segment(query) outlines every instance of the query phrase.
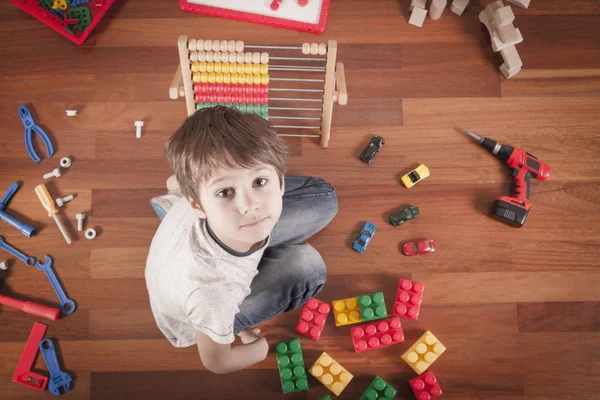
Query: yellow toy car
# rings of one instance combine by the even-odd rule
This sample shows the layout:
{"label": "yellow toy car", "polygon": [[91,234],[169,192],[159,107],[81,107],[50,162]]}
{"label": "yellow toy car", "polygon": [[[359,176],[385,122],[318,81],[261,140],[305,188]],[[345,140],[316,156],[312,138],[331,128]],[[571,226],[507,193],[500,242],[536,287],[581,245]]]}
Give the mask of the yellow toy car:
{"label": "yellow toy car", "polygon": [[410,188],[417,183],[430,175],[429,169],[425,165],[421,164],[410,172],[401,177],[402,182],[406,188]]}

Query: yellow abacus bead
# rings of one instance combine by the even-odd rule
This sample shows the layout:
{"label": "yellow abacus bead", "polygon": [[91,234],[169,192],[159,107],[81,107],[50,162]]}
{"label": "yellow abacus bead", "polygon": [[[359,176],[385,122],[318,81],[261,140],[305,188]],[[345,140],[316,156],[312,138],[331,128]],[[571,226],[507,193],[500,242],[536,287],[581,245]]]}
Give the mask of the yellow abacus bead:
{"label": "yellow abacus bead", "polygon": [[245,73],[245,65],[243,64],[237,64],[236,71],[238,74],[242,74]]}
{"label": "yellow abacus bead", "polygon": [[223,83],[228,84],[232,83],[231,80],[231,74],[229,73],[225,73],[227,74],[222,74],[224,75],[223,78]]}
{"label": "yellow abacus bead", "polygon": [[266,75],[261,75],[262,79],[261,77],[261,84],[266,85],[270,84],[269,83],[269,75],[268,75],[264,74]]}
{"label": "yellow abacus bead", "polygon": [[252,68],[253,64],[244,64],[244,73],[247,74],[252,74]]}
{"label": "yellow abacus bead", "polygon": [[224,79],[224,74],[222,73],[217,73],[216,76],[216,82],[219,83],[223,83]]}
{"label": "yellow abacus bead", "polygon": [[208,82],[211,83],[215,83],[216,79],[216,75],[213,71],[212,73],[208,73]]}
{"label": "yellow abacus bead", "polygon": [[207,83],[208,81],[208,73],[204,72],[202,73],[201,74],[201,82],[203,83]]}
{"label": "yellow abacus bead", "polygon": [[199,62],[198,64],[199,72],[207,72],[207,63],[205,62]]}
{"label": "yellow abacus bead", "polygon": [[215,72],[214,66],[215,64],[211,62],[212,63],[207,63],[207,68],[206,72],[213,73],[211,72]]}
{"label": "yellow abacus bead", "polygon": [[244,74],[238,74],[238,83],[241,84],[245,84],[246,82],[246,75]]}
{"label": "yellow abacus bead", "polygon": [[260,67],[260,73],[264,75],[264,74],[268,74],[268,64],[261,64]]}
{"label": "yellow abacus bead", "polygon": [[253,64],[252,67],[252,73],[255,74],[260,74],[261,72],[260,64]]}
{"label": "yellow abacus bead", "polygon": [[216,62],[214,65],[214,70],[217,74],[218,73],[222,72],[222,64],[220,62]]}
{"label": "yellow abacus bead", "polygon": [[193,82],[197,82],[195,83],[201,82],[201,74],[196,72],[196,73],[193,74]]}
{"label": "yellow abacus bead", "polygon": [[259,85],[257,84],[261,84],[262,80],[262,76],[259,74],[254,74],[253,77],[253,83]]}
{"label": "yellow abacus bead", "polygon": [[199,70],[198,66],[199,67],[197,62],[193,62],[191,66],[191,71],[194,72],[198,72]]}
{"label": "yellow abacus bead", "polygon": [[230,71],[230,64],[228,63],[222,63],[221,68],[223,73],[229,73]]}
{"label": "yellow abacus bead", "polygon": [[238,84],[239,82],[238,78],[239,78],[238,74],[236,73],[232,73],[230,74],[231,76],[231,83],[234,84]]}

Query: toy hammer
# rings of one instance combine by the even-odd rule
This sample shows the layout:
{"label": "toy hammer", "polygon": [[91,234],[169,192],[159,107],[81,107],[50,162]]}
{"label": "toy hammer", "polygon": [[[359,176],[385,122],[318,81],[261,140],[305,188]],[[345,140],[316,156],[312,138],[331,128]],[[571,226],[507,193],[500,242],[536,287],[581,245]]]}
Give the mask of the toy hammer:
{"label": "toy hammer", "polygon": [[3,211],[8,204],[8,203],[19,187],[18,183],[12,183],[9,188],[0,202],[0,219],[1,219],[17,229],[26,236],[29,237],[33,236],[36,232],[35,228],[27,224],[23,223],[19,221],[14,217]]}

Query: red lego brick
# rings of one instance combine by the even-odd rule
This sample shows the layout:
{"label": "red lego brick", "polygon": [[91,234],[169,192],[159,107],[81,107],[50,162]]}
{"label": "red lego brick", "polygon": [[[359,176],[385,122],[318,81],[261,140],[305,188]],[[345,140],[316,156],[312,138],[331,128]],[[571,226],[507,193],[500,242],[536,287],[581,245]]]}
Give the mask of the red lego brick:
{"label": "red lego brick", "polygon": [[393,309],[393,315],[408,318],[416,321],[418,318],[424,290],[424,283],[416,282],[406,279],[400,278],[398,284],[396,296]]}
{"label": "red lego brick", "polygon": [[415,397],[419,400],[432,400],[436,398],[441,397],[443,394],[442,390],[433,372],[429,371],[420,376],[409,381],[411,387],[414,393]]}
{"label": "red lego brick", "polygon": [[303,309],[295,330],[298,333],[314,340],[318,340],[320,336],[328,316],[331,309],[329,305],[316,299],[313,298],[308,300]]}
{"label": "red lego brick", "polygon": [[355,352],[361,352],[375,349],[403,342],[405,341],[399,317],[391,317],[386,319],[381,320],[371,323],[351,328],[350,330]]}

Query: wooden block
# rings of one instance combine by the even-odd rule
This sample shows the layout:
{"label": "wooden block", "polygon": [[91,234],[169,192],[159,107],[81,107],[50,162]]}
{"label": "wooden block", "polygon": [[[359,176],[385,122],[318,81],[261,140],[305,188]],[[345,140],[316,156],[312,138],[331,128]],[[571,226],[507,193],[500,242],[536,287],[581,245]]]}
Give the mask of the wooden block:
{"label": "wooden block", "polygon": [[510,6],[506,6],[496,10],[493,14],[493,21],[496,27],[504,26],[510,24],[512,24],[515,18],[514,14]]}
{"label": "wooden block", "polygon": [[529,8],[530,0],[506,0],[507,2],[512,4],[517,5],[525,9]]}
{"label": "wooden block", "polygon": [[498,27],[497,31],[499,36],[502,41],[503,42],[508,43],[516,41],[518,38],[518,34],[516,29],[513,24],[509,24],[504,26]]}
{"label": "wooden block", "polygon": [[450,11],[460,16],[462,15],[466,7],[469,3],[470,0],[454,0],[450,7]]}
{"label": "wooden block", "polygon": [[442,16],[447,4],[447,0],[432,0],[429,10],[430,19],[437,20]]}
{"label": "wooden block", "polygon": [[505,63],[509,69],[521,68],[523,64],[515,45],[506,48],[500,51]]}
{"label": "wooden block", "polygon": [[418,27],[422,27],[426,16],[427,14],[427,10],[418,7],[414,7],[412,11],[411,16],[408,22],[410,24]]}
{"label": "wooden block", "polygon": [[412,13],[413,8],[418,7],[424,9],[426,9],[426,6],[427,0],[412,0],[409,9]]}

